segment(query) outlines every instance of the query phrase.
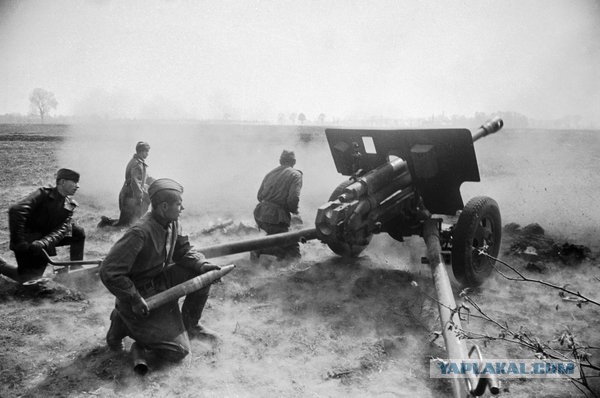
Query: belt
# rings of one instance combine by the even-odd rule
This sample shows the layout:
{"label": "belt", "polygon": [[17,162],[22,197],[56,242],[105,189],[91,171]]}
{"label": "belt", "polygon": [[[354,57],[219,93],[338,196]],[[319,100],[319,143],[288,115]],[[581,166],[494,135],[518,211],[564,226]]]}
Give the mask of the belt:
{"label": "belt", "polygon": [[143,297],[147,292],[151,291],[155,291],[155,287],[154,280],[151,280],[137,286],[136,287],[137,289]]}
{"label": "belt", "polygon": [[149,280],[139,284],[136,284],[136,288],[141,295],[145,297],[148,293],[155,294],[165,290],[166,282],[164,278],[164,274],[162,272],[150,280]]}
{"label": "belt", "polygon": [[276,207],[285,211],[287,211],[286,207],[282,205],[269,201],[265,200],[262,200],[261,203],[262,203]]}
{"label": "belt", "polygon": [[262,200],[262,203],[265,203],[278,206],[281,207],[280,205],[274,202],[267,200]]}

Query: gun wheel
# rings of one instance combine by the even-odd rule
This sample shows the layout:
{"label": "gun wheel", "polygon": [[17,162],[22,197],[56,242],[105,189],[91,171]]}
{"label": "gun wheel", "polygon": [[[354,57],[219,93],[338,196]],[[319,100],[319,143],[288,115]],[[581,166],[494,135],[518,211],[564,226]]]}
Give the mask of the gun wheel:
{"label": "gun wheel", "polygon": [[[332,251],[340,256],[348,258],[349,257],[358,257],[362,252],[368,245],[354,245],[350,244],[345,241],[340,237],[336,235],[334,236],[326,242],[329,247]],[[329,201],[337,200],[342,193],[345,188],[354,181],[346,180],[338,185],[334,190],[330,196]],[[371,233],[367,238],[367,242],[370,242],[372,235]]]}
{"label": "gun wheel", "polygon": [[500,249],[501,237],[501,217],[497,202],[490,197],[480,196],[472,199],[466,204],[453,231],[452,244],[452,267],[455,278],[464,286],[480,286],[492,272],[495,260],[480,253],[481,249],[491,257],[497,257]]}

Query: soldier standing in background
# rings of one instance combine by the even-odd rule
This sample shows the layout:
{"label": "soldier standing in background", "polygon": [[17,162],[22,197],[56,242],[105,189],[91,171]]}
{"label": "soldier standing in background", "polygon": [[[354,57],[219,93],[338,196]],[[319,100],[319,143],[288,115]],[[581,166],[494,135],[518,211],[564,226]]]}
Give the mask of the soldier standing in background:
{"label": "soldier standing in background", "polygon": [[126,166],[125,177],[125,181],[119,195],[119,202],[120,216],[116,226],[128,226],[132,224],[147,212],[150,202],[147,189],[154,179],[147,174],[148,165],[144,161],[149,156],[150,144],[141,141],[136,144],[136,152]]}
{"label": "soldier standing in background", "polygon": [[74,224],[71,218],[78,203],[70,197],[77,192],[80,175],[75,171],[65,168],[58,170],[56,177],[56,187],[40,188],[9,208],[10,249],[14,251],[15,256],[18,266],[18,275],[22,282],[41,277],[48,263],[46,256],[42,252],[42,248],[51,256],[56,255],[55,247],[69,245],[71,261],[83,260],[85,233],[84,229]]}
{"label": "soldier standing in background", "polygon": [[[294,151],[283,150],[280,159],[280,165],[268,173],[264,178],[258,192],[257,197],[259,202],[254,211],[254,217],[258,227],[270,235],[289,231],[291,220],[291,214],[298,214],[299,197],[302,185],[302,172],[294,168],[296,161]],[[256,261],[261,254],[268,254],[275,255],[278,259],[291,258],[301,258],[299,245],[297,242],[288,246],[257,250],[251,252],[251,260]]]}

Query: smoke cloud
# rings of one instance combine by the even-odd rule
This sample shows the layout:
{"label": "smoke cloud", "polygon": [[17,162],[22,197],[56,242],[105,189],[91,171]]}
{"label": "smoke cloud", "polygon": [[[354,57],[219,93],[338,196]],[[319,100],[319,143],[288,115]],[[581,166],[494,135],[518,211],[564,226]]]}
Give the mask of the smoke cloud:
{"label": "smoke cloud", "polygon": [[336,173],[322,130],[318,130],[313,143],[306,143],[301,140],[296,127],[285,127],[246,125],[205,125],[178,123],[145,124],[141,123],[105,123],[72,126],[70,137],[59,157],[62,165],[69,165],[82,173],[81,189],[78,194],[85,195],[102,207],[113,207],[118,215],[117,197],[124,180],[125,166],[135,151],[136,142],[142,140],[151,143],[150,155],[147,160],[149,174],[154,178],[169,177],[181,182],[185,188],[184,205],[188,214],[202,215],[209,212],[219,215],[252,220],[252,212],[256,202],[256,193],[265,174],[279,164],[279,156],[283,149],[295,150],[297,158],[297,167],[303,171],[305,181],[302,193],[301,212],[307,215],[308,222],[312,222],[317,207],[328,199],[330,192],[345,178]]}
{"label": "smoke cloud", "polygon": [[[80,193],[86,202],[101,209],[114,209],[110,216],[118,216],[117,198],[124,179],[125,166],[133,154],[136,142],[141,140],[148,141],[152,146],[148,160],[149,174],[156,178],[165,177],[173,178],[184,185],[185,219],[201,224],[227,218],[253,223],[252,211],[257,202],[256,193],[265,174],[277,165],[282,149],[295,150],[298,168],[303,171],[304,183],[301,196],[300,211],[306,227],[313,226],[317,208],[327,201],[334,188],[347,178],[337,173],[322,128],[313,128],[306,141],[306,130],[291,126],[217,124],[153,123],[73,125],[70,137],[59,156],[61,167],[72,167],[82,173]],[[600,144],[593,130],[575,132],[518,130],[507,128],[480,141],[475,144],[482,182],[462,184],[461,192],[465,203],[474,196],[485,195],[498,200],[504,223],[515,222],[522,225],[537,222],[553,234],[589,245],[597,245],[600,221],[596,203],[600,190],[595,164],[599,162]]]}

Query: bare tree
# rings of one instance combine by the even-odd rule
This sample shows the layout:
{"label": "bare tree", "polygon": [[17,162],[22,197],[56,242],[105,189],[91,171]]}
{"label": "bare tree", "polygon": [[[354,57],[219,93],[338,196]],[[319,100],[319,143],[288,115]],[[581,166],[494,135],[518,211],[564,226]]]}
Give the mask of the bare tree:
{"label": "bare tree", "polygon": [[48,114],[51,109],[56,109],[58,103],[53,93],[44,89],[40,88],[35,88],[31,93],[29,97],[30,102],[32,111],[39,114],[41,119],[41,123],[44,123],[44,116]]}
{"label": "bare tree", "polygon": [[304,113],[300,113],[298,116],[298,120],[302,125],[306,121],[306,117]]}

